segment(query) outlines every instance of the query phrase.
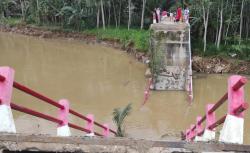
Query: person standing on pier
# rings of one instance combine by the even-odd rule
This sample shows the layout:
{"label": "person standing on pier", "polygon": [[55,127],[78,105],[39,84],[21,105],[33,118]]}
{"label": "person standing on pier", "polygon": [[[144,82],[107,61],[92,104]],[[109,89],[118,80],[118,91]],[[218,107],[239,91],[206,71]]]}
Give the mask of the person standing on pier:
{"label": "person standing on pier", "polygon": [[185,23],[189,24],[189,9],[187,5],[186,8],[184,11],[184,17]]}
{"label": "person standing on pier", "polygon": [[158,17],[158,23],[160,23],[161,19],[161,11],[159,7],[156,9],[157,19]]}
{"label": "person standing on pier", "polygon": [[177,8],[176,17],[176,22],[179,22],[182,16],[182,11],[181,7],[179,7]]}
{"label": "person standing on pier", "polygon": [[156,23],[160,23],[159,22],[158,18],[159,19],[157,12],[157,9],[155,7],[154,12],[156,19]]}

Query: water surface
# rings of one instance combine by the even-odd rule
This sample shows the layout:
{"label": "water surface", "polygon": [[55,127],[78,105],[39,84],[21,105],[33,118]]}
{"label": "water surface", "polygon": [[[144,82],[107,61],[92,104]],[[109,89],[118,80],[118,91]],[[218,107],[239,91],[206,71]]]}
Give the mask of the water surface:
{"label": "water surface", "polygon": [[[110,123],[112,128],[114,128],[112,121],[112,112],[114,108],[127,105],[129,103],[133,103],[133,113],[127,118],[126,125],[127,132],[130,137],[153,139],[158,139],[167,134],[171,136],[177,134],[194,122],[197,115],[204,115],[205,103],[214,103],[227,91],[227,79],[229,75],[195,75],[194,80],[194,102],[190,105],[187,101],[186,93],[180,91],[156,92],[152,92],[149,100],[144,107],[141,107],[144,89],[147,81],[144,77],[146,66],[139,62],[122,51],[98,45],[88,45],[80,41],[43,39],[6,33],[0,33],[0,66],[7,65],[13,67],[16,71],[15,80],[40,92],[56,100],[64,98],[69,99],[71,108],[83,114],[91,113],[95,114],[95,119],[103,123]],[[35,133],[56,134],[56,125],[47,121],[14,111],[15,122],[18,132],[27,133]],[[14,90],[13,102],[55,116],[57,113],[57,109],[17,90]],[[250,120],[248,111],[245,123],[245,142],[250,144]],[[84,126],[85,122],[71,115],[70,121]],[[217,117],[221,117],[226,111],[226,104],[216,112]],[[250,85],[246,85],[246,101],[250,101]],[[73,130],[73,135],[79,135],[84,133]],[[97,126],[96,130],[101,131]]]}

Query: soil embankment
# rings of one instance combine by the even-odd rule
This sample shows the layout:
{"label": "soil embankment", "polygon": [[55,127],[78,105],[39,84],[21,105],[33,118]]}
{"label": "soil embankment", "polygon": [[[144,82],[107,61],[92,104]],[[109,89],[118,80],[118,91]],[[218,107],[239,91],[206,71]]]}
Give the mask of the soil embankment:
{"label": "soil embankment", "polygon": [[207,57],[205,58],[197,56],[193,56],[192,58],[193,70],[197,72],[210,73],[226,73],[243,74],[250,75],[250,62],[243,61],[234,59],[227,59],[219,57]]}
{"label": "soil embankment", "polygon": [[[67,32],[60,30],[53,30],[40,27],[30,26],[29,25],[19,26],[9,27],[11,26],[0,25],[0,31],[5,32],[11,32],[25,35],[38,37],[43,38],[55,38],[53,39],[59,38],[79,40],[83,41],[87,43],[97,43],[110,47],[123,50],[135,56],[137,60],[138,60],[144,63],[148,60],[148,54],[140,52],[139,52],[133,47],[133,43],[125,47],[119,41],[119,40],[104,39],[100,40],[96,36],[83,33],[79,32]],[[218,57],[207,57],[193,56],[192,59],[193,70],[197,72],[208,73],[228,73],[243,74],[250,75],[250,62],[237,60],[238,59],[229,59]]]}

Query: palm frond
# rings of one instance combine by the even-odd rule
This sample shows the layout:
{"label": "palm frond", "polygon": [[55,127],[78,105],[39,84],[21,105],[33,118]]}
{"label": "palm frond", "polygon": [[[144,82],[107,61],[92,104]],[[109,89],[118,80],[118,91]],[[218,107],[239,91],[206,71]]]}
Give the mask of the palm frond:
{"label": "palm frond", "polygon": [[125,132],[126,131],[122,128],[123,122],[124,124],[124,119],[129,115],[132,109],[132,105],[131,103],[129,104],[124,108],[123,109],[121,108],[115,108],[113,112],[113,120],[117,127],[117,136],[123,137]]}
{"label": "palm frond", "polygon": [[119,124],[121,124],[122,125],[124,121],[125,117],[129,115],[132,109],[132,105],[131,107],[132,104],[131,103],[129,104],[124,108],[121,110],[119,118]]}

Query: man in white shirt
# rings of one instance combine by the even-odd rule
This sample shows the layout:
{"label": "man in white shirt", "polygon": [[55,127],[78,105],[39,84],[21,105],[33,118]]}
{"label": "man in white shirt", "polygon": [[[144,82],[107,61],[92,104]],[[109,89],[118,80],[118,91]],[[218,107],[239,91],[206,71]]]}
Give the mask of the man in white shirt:
{"label": "man in white shirt", "polygon": [[189,10],[187,6],[186,9],[184,11],[184,18],[186,23],[189,24]]}

